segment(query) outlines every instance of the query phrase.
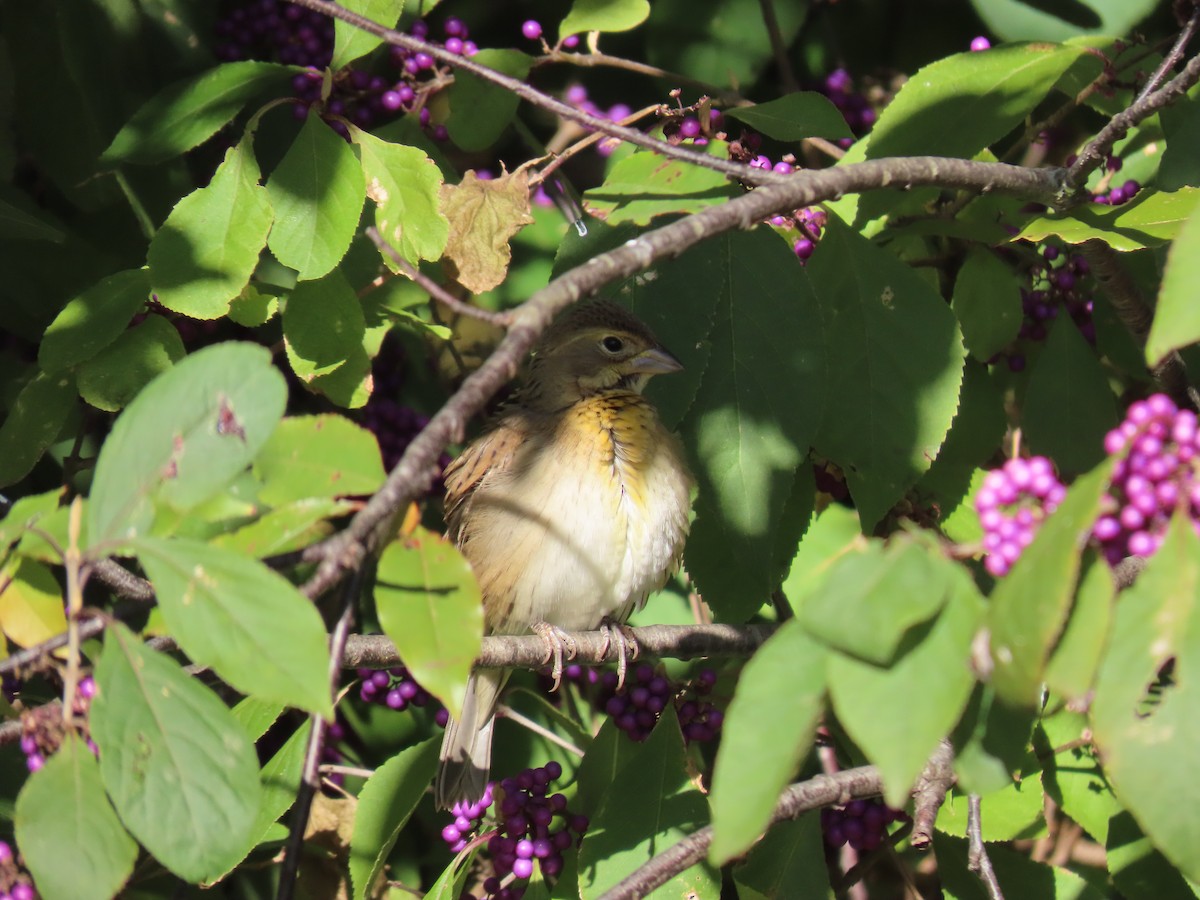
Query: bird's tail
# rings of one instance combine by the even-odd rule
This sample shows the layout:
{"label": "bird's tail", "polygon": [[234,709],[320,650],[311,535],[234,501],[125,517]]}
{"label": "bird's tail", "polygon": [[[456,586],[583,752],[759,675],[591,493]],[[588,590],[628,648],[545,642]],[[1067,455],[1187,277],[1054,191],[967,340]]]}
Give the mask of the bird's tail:
{"label": "bird's tail", "polygon": [[438,808],[449,809],[458,802],[474,803],[482,797],[489,777],[492,737],[497,699],[508,677],[508,672],[503,670],[480,670],[472,673],[469,679],[460,720],[452,718],[447,724],[440,754],[440,763],[435,785],[435,798]]}

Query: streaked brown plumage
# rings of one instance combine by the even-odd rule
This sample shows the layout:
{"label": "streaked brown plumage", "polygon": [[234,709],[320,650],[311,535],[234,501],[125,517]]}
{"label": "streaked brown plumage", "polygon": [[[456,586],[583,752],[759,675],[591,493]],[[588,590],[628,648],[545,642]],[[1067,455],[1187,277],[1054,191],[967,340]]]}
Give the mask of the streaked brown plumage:
{"label": "streaked brown plumage", "polygon": [[[482,590],[487,634],[520,634],[542,624],[569,631],[594,629],[605,621],[623,622],[677,567],[687,533],[691,480],[678,440],[666,430],[642,391],[651,376],[678,371],[682,366],[632,313],[610,301],[593,301],[573,307],[545,333],[535,349],[527,379],[493,426],[464,451],[446,470],[446,519],[450,535],[470,562]],[[495,704],[509,673],[487,669],[472,674],[461,717],[447,726],[436,787],[436,800],[442,808],[481,797],[488,777]]]}

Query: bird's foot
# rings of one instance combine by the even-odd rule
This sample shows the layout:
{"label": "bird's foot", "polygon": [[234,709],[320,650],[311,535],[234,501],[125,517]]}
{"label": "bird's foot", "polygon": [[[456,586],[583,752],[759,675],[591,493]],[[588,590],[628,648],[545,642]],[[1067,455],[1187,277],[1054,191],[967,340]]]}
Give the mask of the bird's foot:
{"label": "bird's foot", "polygon": [[623,685],[628,666],[628,659],[636,660],[640,654],[640,647],[634,635],[631,627],[623,623],[606,618],[601,623],[599,629],[603,634],[602,645],[602,654],[606,655],[615,641],[617,652],[617,673],[618,677],[617,690],[620,690]]}
{"label": "bird's foot", "polygon": [[558,690],[562,678],[564,655],[569,659],[574,659],[578,653],[578,646],[575,640],[563,629],[545,622],[539,622],[531,625],[531,630],[539,636],[546,645],[547,651],[544,662],[548,663],[553,661],[551,675],[553,683],[551,691]]}

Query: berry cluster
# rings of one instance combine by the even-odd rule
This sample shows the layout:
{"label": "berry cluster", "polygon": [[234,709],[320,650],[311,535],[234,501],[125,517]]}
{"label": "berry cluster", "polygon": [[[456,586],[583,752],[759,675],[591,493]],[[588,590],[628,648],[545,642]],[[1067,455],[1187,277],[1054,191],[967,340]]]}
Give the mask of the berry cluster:
{"label": "berry cluster", "polygon": [[[823,80],[819,88],[841,112],[852,132],[857,135],[862,135],[869,131],[877,119],[877,113],[866,96],[855,90],[854,78],[844,69],[838,68],[828,74]],[[853,140],[846,138],[839,141],[839,145],[846,149],[853,144]]]}
{"label": "berry cluster", "polygon": [[[449,83],[448,72],[429,54],[392,45],[389,58],[397,71],[387,75],[347,67],[335,73],[329,96],[323,96],[323,72],[331,63],[334,43],[334,22],[326,16],[280,0],[254,0],[231,7],[217,24],[218,43],[217,54],[223,60],[261,59],[306,67],[308,71],[296,75],[292,81],[296,118],[302,119],[315,109],[343,138],[350,135],[344,119],[365,130],[405,113],[414,113],[435,140],[446,140],[446,127],[432,124],[427,102],[432,95]],[[471,57],[478,51],[463,20],[451,16],[443,23],[444,39],[440,44],[450,53]],[[429,24],[419,19],[410,28],[410,35],[430,41]]]}
{"label": "berry cluster", "polygon": [[1055,510],[1065,497],[1065,489],[1055,476],[1052,463],[1044,457],[1036,456],[1029,459],[1015,458],[1005,463],[1003,467],[989,472],[975,498],[975,505],[984,533],[983,544],[987,554],[984,565],[989,573],[997,577],[1005,575],[1031,542],[1045,517]]}
{"label": "berry cluster", "polygon": [[713,670],[705,669],[698,674],[694,682],[688,685],[674,684],[647,664],[640,664],[634,669],[631,681],[618,690],[616,672],[606,672],[599,678],[599,690],[595,704],[611,717],[615,725],[635,741],[643,741],[648,738],[663,711],[670,702],[674,704],[684,738],[689,742],[708,742],[719,736],[724,716],[723,712],[701,697],[710,693],[718,678]]}
{"label": "berry cluster", "polygon": [[[402,711],[411,707],[425,707],[434,698],[415,681],[405,667],[396,667],[389,670],[358,669],[357,674],[361,681],[359,695],[364,702],[380,704],[397,711]],[[442,706],[435,714],[437,724],[444,727],[448,719],[448,711]]]}
{"label": "berry cluster", "polygon": [[[1094,282],[1089,276],[1090,268],[1086,258],[1078,254],[1064,254],[1056,244],[1042,246],[1027,270],[1028,286],[1021,289],[1023,318],[1016,343],[1003,353],[1011,372],[1023,371],[1027,363],[1025,348],[1030,343],[1044,341],[1053,321],[1064,312],[1070,316],[1087,343],[1094,345],[1096,340],[1093,295]],[[998,361],[999,355],[988,362]]]}
{"label": "berry cluster", "polygon": [[34,888],[29,873],[21,866],[12,846],[4,841],[0,841],[0,900],[37,900],[39,895]]}
{"label": "berry cluster", "polygon": [[285,64],[324,68],[330,64],[334,42],[334,21],[321,13],[291,4],[283,0],[252,0],[228,5],[216,25],[217,43],[215,50],[217,57],[223,61],[258,60],[275,61]]}
{"label": "berry cluster", "polygon": [[585,816],[571,813],[567,806],[567,798],[561,793],[547,795],[550,784],[562,775],[562,765],[552,760],[541,768],[528,769],[495,785],[489,785],[480,801],[474,804],[456,804],[451,812],[455,820],[443,829],[442,837],[455,853],[465,849],[468,836],[479,830],[485,815],[496,799],[496,830],[486,843],[494,873],[483,882],[486,900],[519,900],[525,887],[502,884],[510,874],[521,881],[530,877],[536,860],[543,875],[552,878],[562,872],[564,851],[587,830],[589,823]]}
{"label": "berry cluster", "polygon": [[1130,405],[1123,422],[1105,437],[1105,449],[1108,454],[1119,457],[1114,469],[1112,483],[1103,512],[1093,527],[1093,535],[1099,541],[1105,558],[1114,565],[1129,555],[1152,556],[1160,546],[1171,517],[1176,508],[1184,504],[1194,524],[1200,522],[1200,482],[1195,473],[1195,461],[1200,454],[1200,431],[1194,411],[1178,408],[1166,395],[1156,394]]}
{"label": "berry cluster", "polygon": [[847,844],[856,850],[869,852],[879,847],[887,835],[888,825],[895,822],[911,820],[907,813],[887,807],[881,800],[853,800],[842,808],[824,808],[821,812],[821,823],[826,845],[835,849]]}
{"label": "berry cluster", "polygon": [[[30,709],[22,714],[22,734],[19,741],[19,745],[26,758],[26,764],[29,772],[36,772],[44,766],[48,757],[58,750],[66,734],[66,727],[60,710],[50,705]],[[73,711],[87,745],[94,755],[98,753],[98,748],[91,738],[86,724],[91,702],[97,692],[97,686],[92,676],[88,675],[79,680],[73,703]]]}

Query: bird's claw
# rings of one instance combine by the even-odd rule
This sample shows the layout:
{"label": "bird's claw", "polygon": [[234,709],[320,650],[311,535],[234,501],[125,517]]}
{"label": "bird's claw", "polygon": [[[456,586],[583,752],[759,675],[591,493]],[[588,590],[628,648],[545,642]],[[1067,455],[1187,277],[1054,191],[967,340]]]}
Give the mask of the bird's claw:
{"label": "bird's claw", "polygon": [[[599,629],[603,633],[602,644],[602,655],[606,655],[615,641],[617,649],[617,691],[623,686],[628,666],[628,659],[636,660],[640,654],[640,647],[630,626],[606,618],[601,623]],[[618,639],[614,641],[614,634]]]}
{"label": "bird's claw", "polygon": [[553,662],[551,676],[553,683],[551,691],[557,691],[561,683],[563,669],[564,651],[567,659],[574,659],[578,653],[578,646],[575,640],[563,629],[545,622],[534,623],[530,628],[544,641],[547,651],[543,663]]}

